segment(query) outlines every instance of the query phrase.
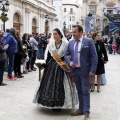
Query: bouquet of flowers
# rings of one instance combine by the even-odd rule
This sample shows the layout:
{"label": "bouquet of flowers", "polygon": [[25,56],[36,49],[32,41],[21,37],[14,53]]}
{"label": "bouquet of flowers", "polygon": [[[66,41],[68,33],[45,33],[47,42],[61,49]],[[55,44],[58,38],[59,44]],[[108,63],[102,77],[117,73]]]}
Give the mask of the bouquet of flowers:
{"label": "bouquet of flowers", "polygon": [[36,65],[39,69],[39,82],[41,78],[41,71],[44,67],[45,69],[46,64],[45,60],[36,60],[35,65],[36,63]]}

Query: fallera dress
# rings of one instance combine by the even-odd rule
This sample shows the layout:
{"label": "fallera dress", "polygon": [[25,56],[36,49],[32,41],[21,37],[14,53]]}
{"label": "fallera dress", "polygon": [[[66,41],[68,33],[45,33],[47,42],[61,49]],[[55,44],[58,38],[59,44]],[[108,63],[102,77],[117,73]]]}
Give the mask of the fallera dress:
{"label": "fallera dress", "polygon": [[68,42],[66,41],[62,41],[61,46],[58,48],[56,48],[55,43],[55,41],[52,41],[52,42],[48,44],[46,52],[47,59],[46,57],[46,66],[45,68],[41,79],[39,88],[36,94],[34,99],[34,103],[38,103],[41,107],[56,109],[57,108],[70,108],[70,109],[74,108],[75,105],[78,104],[78,100],[76,91],[75,84],[71,82],[68,76],[64,70],[60,67],[54,59],[53,56],[53,51],[56,51],[63,62],[64,60],[64,55],[66,51],[68,44]]}

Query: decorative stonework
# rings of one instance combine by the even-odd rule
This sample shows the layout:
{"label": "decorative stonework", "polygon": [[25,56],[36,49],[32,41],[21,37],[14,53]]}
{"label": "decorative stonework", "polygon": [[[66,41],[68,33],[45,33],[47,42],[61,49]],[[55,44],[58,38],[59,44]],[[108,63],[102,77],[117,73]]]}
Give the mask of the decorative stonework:
{"label": "decorative stonework", "polygon": [[25,8],[25,11],[29,13],[32,11],[28,8]]}
{"label": "decorative stonework", "polygon": [[114,7],[115,4],[113,0],[108,0],[106,4],[107,7]]}
{"label": "decorative stonework", "polygon": [[50,20],[53,21],[56,19],[53,17],[51,17]]}
{"label": "decorative stonework", "polygon": [[93,0],[91,0],[87,3],[90,5],[97,5],[97,2]]}
{"label": "decorative stonework", "polygon": [[41,14],[41,17],[44,18],[45,16],[45,14]]}

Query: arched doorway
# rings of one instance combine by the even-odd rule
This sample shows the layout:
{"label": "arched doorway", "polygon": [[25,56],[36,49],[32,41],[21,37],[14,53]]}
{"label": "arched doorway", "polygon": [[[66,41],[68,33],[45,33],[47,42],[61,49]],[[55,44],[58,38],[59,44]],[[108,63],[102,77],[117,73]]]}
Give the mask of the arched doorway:
{"label": "arched doorway", "polygon": [[35,18],[33,18],[32,23],[32,34],[36,34],[37,30],[37,22]]}
{"label": "arched doorway", "polygon": [[13,19],[13,27],[17,29],[15,30],[19,30],[20,32],[20,15],[17,13],[15,13]]}

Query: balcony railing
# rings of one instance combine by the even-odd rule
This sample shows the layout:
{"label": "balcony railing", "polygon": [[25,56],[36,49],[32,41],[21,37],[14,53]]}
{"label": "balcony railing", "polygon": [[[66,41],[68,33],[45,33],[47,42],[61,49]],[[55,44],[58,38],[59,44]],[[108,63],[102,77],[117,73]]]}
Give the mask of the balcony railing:
{"label": "balcony railing", "polygon": [[75,12],[69,12],[69,14],[77,15],[76,14]]}

